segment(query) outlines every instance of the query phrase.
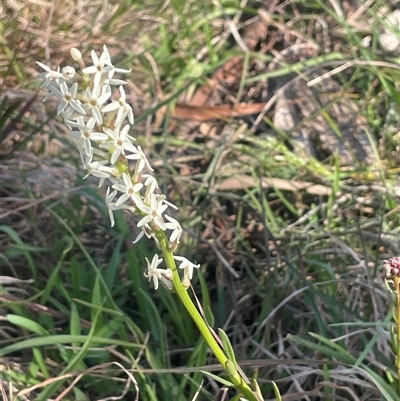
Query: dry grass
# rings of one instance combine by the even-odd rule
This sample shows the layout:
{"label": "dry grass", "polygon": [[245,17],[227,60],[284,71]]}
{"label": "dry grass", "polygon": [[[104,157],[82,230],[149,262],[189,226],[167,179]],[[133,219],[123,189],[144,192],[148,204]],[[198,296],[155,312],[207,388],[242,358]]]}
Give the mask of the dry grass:
{"label": "dry grass", "polygon": [[[387,324],[378,324],[387,317],[387,295],[380,272],[380,260],[400,253],[399,107],[394,96],[399,69],[397,59],[377,45],[380,8],[356,8],[352,2],[329,1],[327,7],[336,12],[295,2],[270,1],[250,19],[238,10],[209,18],[213,4],[200,5],[192,0],[182,7],[171,3],[128,6],[118,1],[55,2],[6,0],[0,7],[4,20],[0,99],[10,114],[3,123],[1,179],[1,224],[0,246],[4,251],[2,275],[20,279],[34,279],[36,283],[16,282],[6,288],[2,313],[22,313],[18,306],[23,304],[28,316],[44,325],[50,323],[40,307],[40,298],[52,270],[61,259],[61,280],[45,306],[54,322],[45,329],[68,333],[68,317],[72,310],[62,310],[62,291],[73,292],[75,278],[70,278],[77,260],[87,266],[77,245],[64,261],[65,230],[46,208],[54,209],[74,231],[99,266],[107,267],[122,234],[122,260],[130,253],[133,221],[121,222],[117,233],[105,228],[102,200],[93,185],[81,184],[77,154],[62,124],[47,118],[54,110],[54,104],[47,109],[40,101],[29,102],[37,92],[31,78],[36,74],[36,59],[54,66],[70,62],[69,48],[85,49],[85,57],[106,42],[117,65],[134,69],[127,85],[137,121],[135,134],[151,156],[171,200],[180,205],[180,216],[186,229],[184,248],[202,264],[210,296],[210,306],[218,325],[227,330],[244,369],[256,368],[264,390],[269,392],[268,380],[276,380],[285,400],[315,399],[379,399],[379,387],[370,380],[366,366],[381,375],[394,368]],[[167,363],[156,363],[147,355],[140,354],[138,366],[156,369],[188,365],[187,373],[198,374],[183,351],[190,343],[198,351],[196,330],[180,333],[187,324],[170,314],[171,296],[131,288],[136,278],[129,261],[118,262],[113,295],[128,317],[134,316],[150,334],[159,355],[168,348]],[[55,378],[67,361],[51,352],[50,377],[30,372],[31,354],[22,351],[8,356],[7,364],[22,363],[22,376],[14,375],[11,384],[20,389]],[[112,346],[111,360],[125,364],[109,374],[120,394],[127,389],[125,368],[134,366],[128,352]],[[140,310],[140,290],[155,300],[164,329],[173,332],[168,342],[146,318],[149,308]],[[6,323],[0,328],[5,345],[33,336],[30,332]],[[141,388],[157,382],[159,399],[166,388],[162,378],[133,370]],[[79,384],[67,380],[62,390],[69,393],[76,384],[92,399],[104,397],[89,381]],[[355,135],[362,152],[355,155],[333,134]],[[93,324],[90,308],[78,303],[83,331]],[[311,331],[343,348],[339,353],[318,338],[313,345],[304,341]],[[87,295],[93,291],[87,281],[79,281],[83,291],[72,296],[88,303],[93,302]],[[367,54],[353,36],[356,31],[360,41],[370,37],[378,49]],[[212,379],[206,379],[206,399],[213,399],[220,388]],[[184,377],[166,369],[177,387]],[[329,76],[310,89],[305,83],[323,77]],[[180,398],[194,394],[188,383]],[[129,328],[125,337],[132,342],[136,334]],[[93,361],[100,366],[105,362],[94,353]],[[94,373],[87,365],[75,371]],[[297,341],[288,341],[287,334],[299,335]],[[356,375],[346,367],[361,366]],[[347,23],[337,22],[340,14]],[[350,61],[351,66],[336,71]],[[39,392],[28,394],[34,400]]]}

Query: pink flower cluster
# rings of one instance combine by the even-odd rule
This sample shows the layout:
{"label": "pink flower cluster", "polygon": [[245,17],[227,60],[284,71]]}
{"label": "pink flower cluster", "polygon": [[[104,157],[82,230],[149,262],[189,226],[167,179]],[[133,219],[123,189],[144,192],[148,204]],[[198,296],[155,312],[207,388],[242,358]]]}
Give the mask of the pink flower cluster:
{"label": "pink flower cluster", "polygon": [[382,264],[384,270],[387,277],[400,276],[400,256],[396,257],[393,257],[387,260],[383,260]]}

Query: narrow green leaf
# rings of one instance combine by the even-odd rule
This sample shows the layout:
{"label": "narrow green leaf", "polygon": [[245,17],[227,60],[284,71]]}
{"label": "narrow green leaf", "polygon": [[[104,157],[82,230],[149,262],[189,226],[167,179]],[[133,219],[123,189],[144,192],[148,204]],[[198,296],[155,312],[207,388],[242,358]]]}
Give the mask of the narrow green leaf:
{"label": "narrow green leaf", "polygon": [[44,358],[39,348],[34,348],[33,351],[34,359],[38,366],[41,373],[46,379],[50,378],[50,373],[48,369]]}
{"label": "narrow green leaf", "polygon": [[120,237],[114,247],[113,252],[109,261],[107,271],[106,269],[103,273],[104,280],[110,292],[112,291],[120,264],[121,260],[121,247],[124,242],[124,237],[120,236]]}
{"label": "narrow green leaf", "polygon": [[[14,352],[35,347],[43,347],[55,345],[78,343],[86,343],[88,336],[84,335],[75,336],[67,335],[51,335],[47,336],[37,337],[15,343],[0,349],[0,356],[5,356]],[[141,350],[143,349],[143,345],[115,339],[100,338],[95,336],[90,339],[93,345],[103,345],[107,346],[112,345],[118,345],[123,347]]]}
{"label": "narrow green leaf", "polygon": [[104,326],[103,325],[103,320],[102,315],[99,315],[99,311],[101,310],[103,305],[103,301],[101,291],[101,278],[100,276],[96,276],[92,290],[91,295],[92,295],[91,300],[92,304],[99,307],[99,308],[91,310],[91,318],[92,322],[97,321],[100,327]]}
{"label": "narrow green leaf", "polygon": [[[79,313],[77,307],[75,303],[71,303],[71,307],[70,328],[70,332],[71,336],[77,336],[81,335],[81,327]],[[72,343],[73,347],[76,348],[79,346],[78,343]]]}
{"label": "narrow green leaf", "polygon": [[282,399],[279,389],[274,381],[272,381],[272,384],[273,386],[276,399],[276,401],[282,401]]}
{"label": "narrow green leaf", "polygon": [[10,323],[23,327],[29,331],[39,335],[42,336],[47,336],[51,334],[46,330],[39,324],[36,322],[24,317],[12,314],[8,314],[7,319]]}
{"label": "narrow green leaf", "polygon": [[234,364],[235,368],[235,370],[237,369],[237,365],[236,358],[233,348],[229,339],[227,335],[223,330],[219,328],[218,333],[220,337],[224,347],[224,350],[229,360]]}
{"label": "narrow green leaf", "polygon": [[105,338],[111,338],[124,322],[125,320],[124,316],[116,316],[116,317],[109,321],[96,332],[96,336],[98,337]]}
{"label": "narrow green leaf", "polygon": [[231,382],[216,375],[206,371],[200,371],[204,374],[211,377],[212,378],[216,381],[228,387],[234,387],[234,384]]}

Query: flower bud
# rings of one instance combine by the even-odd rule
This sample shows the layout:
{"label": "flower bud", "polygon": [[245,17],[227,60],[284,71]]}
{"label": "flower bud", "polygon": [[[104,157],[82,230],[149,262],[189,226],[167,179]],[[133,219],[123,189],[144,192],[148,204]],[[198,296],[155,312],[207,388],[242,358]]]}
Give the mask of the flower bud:
{"label": "flower bud", "polygon": [[82,59],[82,55],[80,51],[76,48],[71,48],[70,53],[72,58],[76,61],[78,61]]}
{"label": "flower bud", "polygon": [[74,68],[69,66],[66,66],[62,68],[61,72],[63,76],[63,78],[67,81],[69,81],[73,79],[75,75],[76,72]]}
{"label": "flower bud", "polygon": [[184,277],[182,280],[182,284],[185,289],[188,289],[190,287],[191,283],[190,279],[188,277]]}

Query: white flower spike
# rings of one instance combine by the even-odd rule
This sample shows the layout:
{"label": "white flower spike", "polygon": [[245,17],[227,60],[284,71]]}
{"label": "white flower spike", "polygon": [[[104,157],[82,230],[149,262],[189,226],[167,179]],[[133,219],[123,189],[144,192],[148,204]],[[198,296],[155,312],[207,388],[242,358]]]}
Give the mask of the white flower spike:
{"label": "white flower spike", "polygon": [[[166,214],[168,207],[177,209],[160,190],[157,180],[152,174],[153,170],[142,148],[133,144],[135,140],[129,133],[134,122],[132,107],[127,102],[127,95],[123,86],[127,82],[113,76],[120,73],[128,73],[132,70],[116,68],[112,63],[108,48],[104,45],[100,56],[93,50],[91,56],[92,65],[86,65],[81,52],[76,48],[71,49],[71,57],[78,65],[78,69],[68,65],[54,70],[42,63],[36,62],[44,71],[38,74],[37,78],[43,80],[41,87],[47,89],[48,93],[44,98],[44,102],[52,96],[59,100],[57,112],[69,129],[70,136],[78,140],[78,148],[84,169],[86,173],[84,178],[93,177],[99,180],[97,185],[106,187],[105,203],[107,207],[111,226],[115,225],[114,212],[120,210],[139,216],[137,226],[141,231],[133,243],[137,242],[144,236],[154,241],[158,249],[169,252],[173,255],[180,241],[182,234],[182,228],[177,220]],[[145,274],[157,289],[160,282],[172,289],[173,270],[158,268],[162,260],[156,254],[150,263],[147,259],[147,270]],[[179,263],[179,269],[183,270],[183,282],[186,289],[190,284],[194,269],[200,267],[181,256],[174,256],[175,260]],[[118,86],[119,94],[118,100],[111,100],[113,90],[112,86]]]}

